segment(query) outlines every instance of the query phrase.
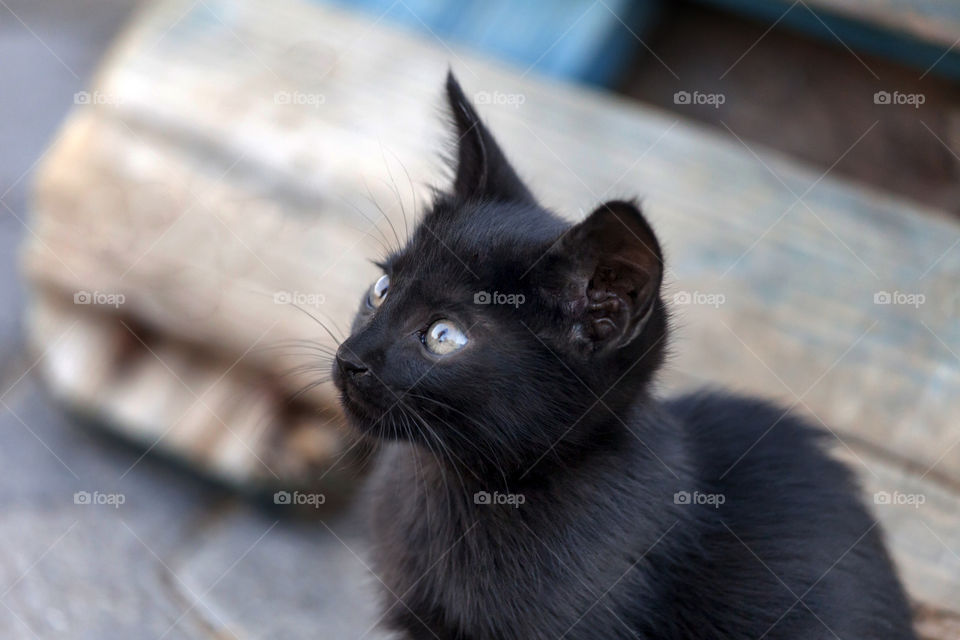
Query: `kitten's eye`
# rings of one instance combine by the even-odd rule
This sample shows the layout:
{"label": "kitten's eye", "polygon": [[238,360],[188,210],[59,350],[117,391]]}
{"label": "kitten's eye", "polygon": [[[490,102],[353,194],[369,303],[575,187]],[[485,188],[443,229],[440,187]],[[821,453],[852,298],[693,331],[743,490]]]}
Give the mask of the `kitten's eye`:
{"label": "kitten's eye", "polygon": [[372,285],[368,293],[367,300],[368,306],[372,308],[378,308],[383,302],[388,292],[389,286],[389,275],[383,275]]}
{"label": "kitten's eye", "polygon": [[457,351],[467,344],[468,338],[458,324],[450,320],[442,319],[431,324],[424,335],[423,341],[428,350],[437,355],[445,355]]}

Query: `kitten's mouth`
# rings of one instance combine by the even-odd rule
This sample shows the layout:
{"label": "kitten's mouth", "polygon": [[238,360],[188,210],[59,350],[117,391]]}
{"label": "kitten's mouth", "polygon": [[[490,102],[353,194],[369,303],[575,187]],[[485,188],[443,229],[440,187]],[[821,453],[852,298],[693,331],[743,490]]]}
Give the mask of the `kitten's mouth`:
{"label": "kitten's mouth", "polygon": [[367,394],[362,392],[352,385],[348,384],[339,385],[341,403],[350,423],[356,428],[369,435],[379,435],[383,430],[388,411],[370,401]]}
{"label": "kitten's mouth", "polygon": [[367,418],[376,417],[380,414],[371,403],[364,398],[364,395],[351,385],[345,385],[341,393],[342,398],[348,409],[362,417]]}
{"label": "kitten's mouth", "polygon": [[400,410],[399,403],[392,403],[386,409],[373,403],[361,392],[347,383],[341,391],[341,402],[350,425],[364,435],[380,440],[391,440],[406,439],[404,430],[400,425],[398,416],[392,413]]}
{"label": "kitten's mouth", "polygon": [[353,413],[365,418],[374,417],[381,412],[375,411],[375,407],[365,398],[363,393],[350,384],[341,384],[338,385],[342,402],[349,413]]}

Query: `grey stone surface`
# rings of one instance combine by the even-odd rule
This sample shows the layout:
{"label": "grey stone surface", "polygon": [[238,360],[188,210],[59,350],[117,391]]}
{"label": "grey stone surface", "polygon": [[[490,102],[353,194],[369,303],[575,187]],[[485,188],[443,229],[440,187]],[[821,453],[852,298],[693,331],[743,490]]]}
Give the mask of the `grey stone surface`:
{"label": "grey stone surface", "polygon": [[247,510],[239,510],[195,539],[190,551],[174,569],[183,581],[179,585],[185,599],[206,604],[208,613],[218,612],[230,631],[240,637],[302,639],[323,638],[381,640],[389,636],[375,625],[380,617],[375,592],[380,586],[369,568],[362,525],[355,513],[321,514],[322,520],[291,521],[276,514],[253,514]]}
{"label": "grey stone surface", "polygon": [[0,7],[0,100],[0,249],[0,366],[15,358],[25,293],[17,275],[17,247],[30,224],[27,203],[35,169],[64,117],[72,106],[74,93],[83,89],[114,34],[135,6],[131,0],[6,0]]}
{"label": "grey stone surface", "polygon": [[[21,237],[20,223],[0,204],[0,367],[6,368],[4,364],[15,360],[19,351],[19,337],[21,333],[20,321],[24,304],[24,295],[23,286],[16,272],[16,256]],[[0,372],[0,382],[4,378]]]}
{"label": "grey stone surface", "polygon": [[[0,601],[9,615],[0,615],[0,638],[109,638],[161,637],[186,607],[170,585],[163,560],[184,546],[221,498],[221,493],[148,458],[137,463],[139,453],[80,427],[54,408],[49,398],[27,377],[6,394],[0,420],[0,468],[4,468],[0,491]],[[204,637],[196,617],[170,631],[165,637]]]}
{"label": "grey stone surface", "polygon": [[[122,444],[63,415],[28,376],[3,399],[8,406],[0,414],[0,540],[0,610],[0,637],[7,638],[329,638],[382,640],[386,636],[377,628],[376,579],[367,567],[363,524],[356,512],[321,511],[314,517],[298,516],[237,499],[175,467]],[[78,496],[90,494],[89,504],[77,504]]]}

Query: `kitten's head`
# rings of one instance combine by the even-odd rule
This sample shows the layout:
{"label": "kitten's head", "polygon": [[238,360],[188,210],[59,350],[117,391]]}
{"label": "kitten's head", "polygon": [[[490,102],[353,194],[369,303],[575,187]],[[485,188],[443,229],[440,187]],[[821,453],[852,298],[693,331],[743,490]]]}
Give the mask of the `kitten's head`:
{"label": "kitten's head", "polygon": [[347,415],[358,428],[375,437],[407,439],[435,451],[452,463],[523,473],[542,458],[552,459],[603,442],[610,443],[623,424],[611,415],[644,395],[648,380],[662,360],[666,321],[660,294],[663,258],[655,235],[633,202],[605,202],[583,221],[572,226],[535,202],[450,74],[445,87],[456,130],[456,172],[452,189],[437,196],[405,247],[383,261],[383,275],[365,292],[351,335],[339,348],[333,374]]}

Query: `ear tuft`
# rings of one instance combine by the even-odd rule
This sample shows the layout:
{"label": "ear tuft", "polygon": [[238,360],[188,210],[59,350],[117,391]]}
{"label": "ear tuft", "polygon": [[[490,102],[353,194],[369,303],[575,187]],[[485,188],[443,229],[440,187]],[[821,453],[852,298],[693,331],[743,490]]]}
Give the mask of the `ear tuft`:
{"label": "ear tuft", "polygon": [[569,314],[575,339],[587,342],[594,351],[621,348],[631,343],[643,330],[651,316],[659,296],[663,272],[662,254],[656,236],[634,202],[611,201],[602,205],[582,222],[570,229],[555,249],[559,256],[555,264],[565,264],[562,288],[565,308]]}
{"label": "ear tuft", "polygon": [[446,94],[455,129],[456,141],[456,169],[453,192],[456,197],[467,200],[488,200],[514,202],[534,202],[533,198],[512,167],[464,93],[451,70],[446,79]]}

